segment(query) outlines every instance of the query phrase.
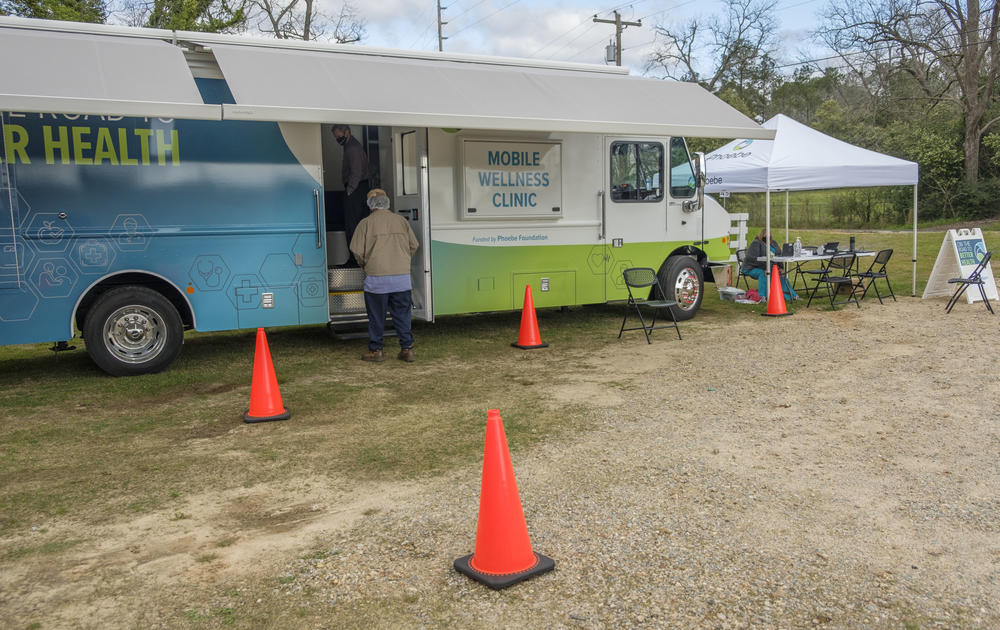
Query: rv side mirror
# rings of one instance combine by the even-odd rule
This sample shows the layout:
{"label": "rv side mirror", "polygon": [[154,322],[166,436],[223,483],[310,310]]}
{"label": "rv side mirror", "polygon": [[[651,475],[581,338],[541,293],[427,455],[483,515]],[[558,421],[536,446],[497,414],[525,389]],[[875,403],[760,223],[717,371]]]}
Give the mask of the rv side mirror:
{"label": "rv side mirror", "polygon": [[696,152],[693,158],[694,174],[696,182],[698,205],[699,210],[704,208],[704,198],[706,179],[706,165],[705,154],[702,152]]}

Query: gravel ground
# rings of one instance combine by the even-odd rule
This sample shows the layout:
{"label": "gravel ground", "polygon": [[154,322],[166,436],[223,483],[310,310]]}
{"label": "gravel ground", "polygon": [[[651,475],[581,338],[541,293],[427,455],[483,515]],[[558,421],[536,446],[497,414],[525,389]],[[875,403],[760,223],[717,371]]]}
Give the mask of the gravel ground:
{"label": "gravel ground", "polygon": [[722,327],[693,321],[683,325],[683,342],[659,332],[650,347],[634,336],[596,356],[567,357],[550,348],[551,359],[598,370],[569,370],[564,382],[550,384],[554,404],[582,401],[592,409],[589,432],[512,454],[534,550],[556,559],[556,570],[496,593],[451,570],[452,560],[474,550],[480,471],[462,469],[321,538],[321,553],[285,566],[282,581],[266,596],[318,614],[306,626],[602,628],[1000,628],[1000,390],[997,386],[1000,322],[979,305],[960,305],[950,317],[943,314],[943,301],[904,300],[836,311],[804,310],[789,318],[746,320]]}

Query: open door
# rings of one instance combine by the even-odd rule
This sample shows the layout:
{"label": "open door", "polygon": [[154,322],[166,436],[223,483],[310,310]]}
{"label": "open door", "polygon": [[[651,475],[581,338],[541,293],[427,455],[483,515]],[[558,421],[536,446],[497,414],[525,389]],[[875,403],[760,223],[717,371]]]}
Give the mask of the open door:
{"label": "open door", "polygon": [[430,225],[428,187],[429,181],[427,147],[427,132],[425,128],[408,128],[394,127],[393,131],[394,177],[394,195],[393,206],[398,214],[408,219],[420,246],[411,261],[413,316],[426,321],[433,321],[431,282]]}

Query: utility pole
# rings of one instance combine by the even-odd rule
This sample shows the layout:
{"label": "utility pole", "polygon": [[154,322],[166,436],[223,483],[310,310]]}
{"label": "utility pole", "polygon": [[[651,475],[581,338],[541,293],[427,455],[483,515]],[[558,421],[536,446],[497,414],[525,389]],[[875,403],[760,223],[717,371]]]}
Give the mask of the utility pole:
{"label": "utility pole", "polygon": [[442,27],[449,22],[442,22],[442,11],[448,8],[446,7],[441,7],[441,0],[437,0],[437,11],[438,31],[438,35],[439,51],[443,51],[443,41],[448,37],[443,37],[442,32]]}
{"label": "utility pole", "polygon": [[615,20],[600,19],[595,15],[593,19],[594,23],[602,23],[615,24],[616,28],[616,65],[621,67],[621,35],[625,27],[630,26],[642,26],[641,21],[633,22],[622,21],[619,11],[614,10]]}

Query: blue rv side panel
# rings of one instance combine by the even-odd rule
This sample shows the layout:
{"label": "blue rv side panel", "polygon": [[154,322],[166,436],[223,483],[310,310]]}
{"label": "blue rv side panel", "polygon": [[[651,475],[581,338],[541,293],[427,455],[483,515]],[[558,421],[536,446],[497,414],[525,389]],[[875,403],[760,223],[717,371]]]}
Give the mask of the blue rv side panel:
{"label": "blue rv side panel", "polygon": [[[73,336],[73,312],[90,287],[117,274],[141,271],[166,280],[187,299],[198,331],[327,322],[329,316],[322,218],[315,205],[322,196],[321,186],[295,158],[276,123],[198,121],[63,115],[4,113],[0,202],[0,344],[66,340]],[[224,82],[199,82],[206,100],[232,101]],[[261,297],[265,292],[273,296],[273,307],[264,309]]]}

